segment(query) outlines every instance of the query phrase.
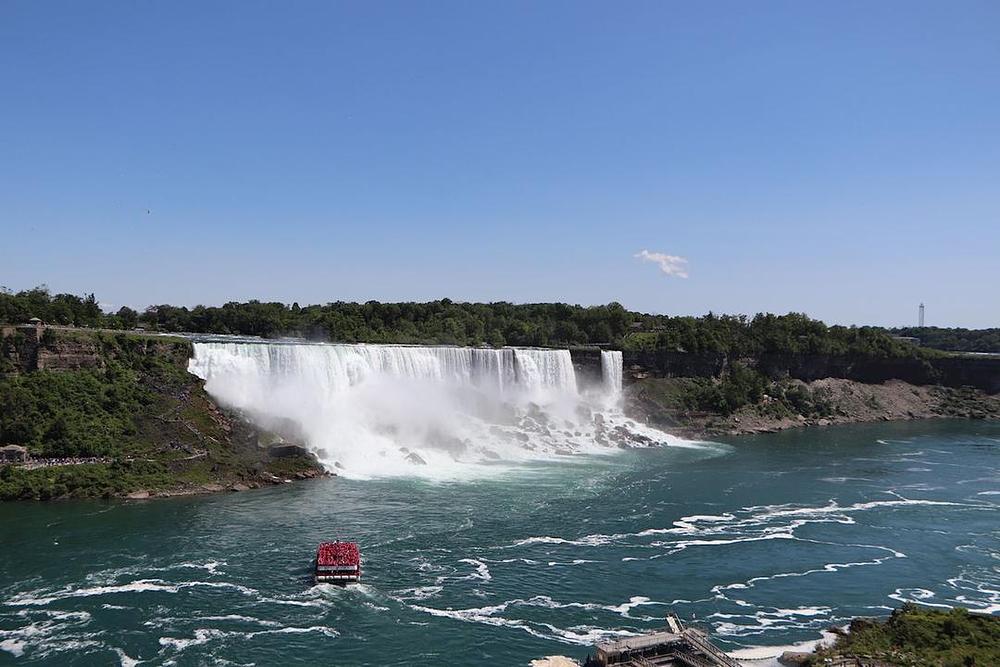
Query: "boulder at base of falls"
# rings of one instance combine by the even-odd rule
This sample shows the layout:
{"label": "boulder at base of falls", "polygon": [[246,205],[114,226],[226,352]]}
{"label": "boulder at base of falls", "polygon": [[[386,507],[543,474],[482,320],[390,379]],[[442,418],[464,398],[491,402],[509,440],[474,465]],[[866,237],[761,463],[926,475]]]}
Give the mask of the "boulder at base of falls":
{"label": "boulder at base of falls", "polygon": [[271,445],[267,449],[268,455],[272,458],[307,457],[312,457],[311,453],[305,448],[300,445],[289,443],[279,443]]}
{"label": "boulder at base of falls", "polygon": [[426,465],[426,461],[413,451],[406,456],[406,460],[411,463],[418,465]]}

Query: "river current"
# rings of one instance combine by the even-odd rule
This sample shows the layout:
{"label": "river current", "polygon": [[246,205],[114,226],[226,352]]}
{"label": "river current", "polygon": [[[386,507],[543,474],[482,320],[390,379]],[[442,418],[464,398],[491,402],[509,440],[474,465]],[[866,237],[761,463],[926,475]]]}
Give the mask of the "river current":
{"label": "river current", "polygon": [[[1000,614],[1000,424],[983,422],[939,421],[833,427],[733,439],[727,443],[663,447],[506,465],[473,481],[402,478],[315,480],[250,492],[141,502],[11,503],[0,505],[0,664],[90,665],[473,664],[524,665],[534,658],[558,653],[582,659],[595,641],[656,629],[669,609],[709,630],[716,641],[741,656],[774,654],[784,645],[816,639],[823,629],[859,615],[883,615],[906,600]],[[310,583],[310,561],[317,542],[333,538],[358,540],[364,557],[364,583],[344,589]]]}

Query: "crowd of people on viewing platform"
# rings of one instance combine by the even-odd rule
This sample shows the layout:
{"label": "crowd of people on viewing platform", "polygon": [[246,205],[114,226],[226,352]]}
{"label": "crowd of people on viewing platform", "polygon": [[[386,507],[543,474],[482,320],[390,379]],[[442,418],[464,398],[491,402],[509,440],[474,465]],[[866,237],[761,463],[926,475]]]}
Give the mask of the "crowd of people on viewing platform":
{"label": "crowd of people on viewing platform", "polygon": [[32,457],[26,448],[15,445],[8,445],[0,448],[0,465],[15,465],[25,469],[33,469],[57,466],[92,464],[105,464],[113,462],[110,457],[70,457],[38,458]]}

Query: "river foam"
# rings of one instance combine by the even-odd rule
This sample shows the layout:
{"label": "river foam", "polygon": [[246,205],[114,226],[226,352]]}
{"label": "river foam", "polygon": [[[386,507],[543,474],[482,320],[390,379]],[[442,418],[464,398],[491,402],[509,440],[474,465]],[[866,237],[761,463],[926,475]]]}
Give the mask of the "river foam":
{"label": "river foam", "polygon": [[206,380],[206,390],[224,405],[243,411],[259,424],[291,441],[306,443],[330,469],[348,477],[364,478],[399,475],[464,479],[503,470],[505,465],[537,460],[561,460],[574,453],[603,454],[623,448],[659,445],[699,446],[627,419],[620,408],[622,388],[622,353],[601,351],[601,380],[589,384],[579,381],[568,349],[433,347],[392,345],[223,342],[196,342],[189,370]]}
{"label": "river foam", "polygon": [[[334,655],[344,664],[403,664],[384,660],[388,654],[413,663],[475,664],[487,648],[496,664],[525,664],[542,654],[565,653],[581,661],[597,641],[660,629],[667,611],[710,630],[716,643],[748,660],[765,659],[858,616],[884,615],[903,602],[1000,614],[997,485],[997,424],[952,420],[939,424],[910,423],[810,430],[738,441],[723,457],[672,448],[636,449],[614,457],[563,457],[574,465],[531,465],[525,471],[472,484],[429,484],[408,479],[332,480],[315,485],[151,503],[106,505],[91,502],[0,506],[0,520],[13,546],[0,554],[0,664],[194,664],[272,664],[287,655],[318,663]],[[365,556],[364,584],[341,587],[311,584],[309,563],[318,541],[338,537],[359,541]],[[906,490],[915,477],[906,458],[918,450],[935,465],[934,488]],[[931,434],[876,446],[874,437],[906,435],[919,428]]]}

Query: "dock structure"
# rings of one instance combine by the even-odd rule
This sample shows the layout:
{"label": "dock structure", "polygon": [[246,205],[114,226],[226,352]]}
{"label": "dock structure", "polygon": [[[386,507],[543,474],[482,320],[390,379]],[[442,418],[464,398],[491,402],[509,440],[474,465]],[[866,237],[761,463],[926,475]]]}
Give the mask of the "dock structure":
{"label": "dock structure", "polygon": [[596,655],[588,658],[585,667],[741,667],[740,663],[712,644],[705,632],[692,628],[685,628],[676,614],[667,614],[666,629],[613,642],[600,643],[596,647]]}

